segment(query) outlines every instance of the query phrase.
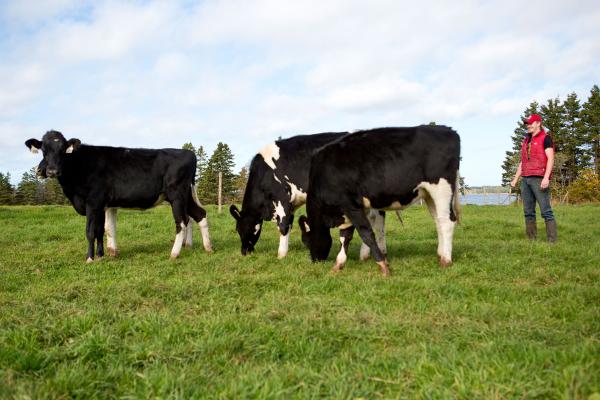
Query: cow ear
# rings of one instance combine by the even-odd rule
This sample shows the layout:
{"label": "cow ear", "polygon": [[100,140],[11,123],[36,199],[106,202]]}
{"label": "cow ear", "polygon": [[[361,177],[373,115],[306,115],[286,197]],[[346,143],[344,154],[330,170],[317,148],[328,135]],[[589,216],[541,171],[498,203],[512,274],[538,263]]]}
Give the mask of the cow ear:
{"label": "cow ear", "polygon": [[68,153],[72,153],[80,146],[81,142],[79,139],[74,138],[67,141],[67,148],[65,152]]}
{"label": "cow ear", "polygon": [[310,232],[310,228],[308,224],[308,220],[306,216],[302,215],[298,220],[300,228],[303,233],[308,233]]}
{"label": "cow ear", "polygon": [[26,141],[25,144],[30,150],[33,154],[38,153],[42,146],[42,142],[36,139],[33,139],[33,138]]}
{"label": "cow ear", "polygon": [[241,214],[239,210],[236,205],[231,205],[230,208],[230,213],[232,216],[236,221],[240,219],[241,218]]}

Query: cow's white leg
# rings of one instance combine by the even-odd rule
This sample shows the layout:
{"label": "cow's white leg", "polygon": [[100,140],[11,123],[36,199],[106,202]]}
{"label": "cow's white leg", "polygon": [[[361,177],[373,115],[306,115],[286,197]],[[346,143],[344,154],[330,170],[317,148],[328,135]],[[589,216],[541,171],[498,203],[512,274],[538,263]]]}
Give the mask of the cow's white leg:
{"label": "cow's white leg", "polygon": [[280,235],[279,245],[278,250],[278,259],[282,259],[287,256],[289,245],[289,240],[291,232],[291,228],[290,230],[289,228],[287,234],[283,235]]}
{"label": "cow's white leg", "polygon": [[450,220],[451,210],[451,204],[453,192],[450,184],[442,177],[437,184],[426,183],[420,186],[427,191],[434,204],[435,210],[435,214],[434,218],[438,229],[438,254],[440,258],[440,265],[447,268],[452,262],[452,244],[454,227],[457,222]]}
{"label": "cow's white leg", "polygon": [[434,221],[436,227],[437,237],[438,242],[437,251],[438,259],[442,260],[441,259],[443,252],[442,233],[434,201],[428,194],[425,197],[425,201],[429,211]]}
{"label": "cow's white leg", "polygon": [[203,244],[205,251],[210,252],[212,252],[212,247],[209,234],[209,229],[208,222],[206,217],[203,217],[198,223],[201,233]]}
{"label": "cow's white leg", "polygon": [[340,236],[340,240],[341,246],[340,250],[336,258],[336,261],[333,268],[334,271],[338,271],[344,268],[347,257],[345,246],[345,242],[346,238],[344,236]]}
{"label": "cow's white leg", "polygon": [[363,242],[361,245],[360,252],[360,256],[359,256],[361,261],[367,261],[370,255],[370,248]]}
{"label": "cow's white leg", "polygon": [[193,241],[193,223],[191,217],[185,229],[186,230],[186,234],[184,244],[185,247],[192,247]]}
{"label": "cow's white leg", "polygon": [[176,234],[175,240],[171,253],[171,259],[174,259],[178,257],[180,253],[186,234],[186,224],[182,221],[180,225],[181,226],[181,230]]}
{"label": "cow's white leg", "polygon": [[347,260],[347,255],[349,246],[353,236],[354,230],[354,226],[350,225],[348,228],[342,229],[339,231],[341,247],[339,252],[336,258],[336,261],[332,270],[335,272],[337,272],[344,268]]}
{"label": "cow's white leg", "polygon": [[107,237],[107,254],[113,257],[118,255],[118,250],[116,240],[116,222],[117,208],[107,208],[105,211],[105,229]]}
{"label": "cow's white leg", "polygon": [[[379,211],[374,209],[370,209],[367,213],[367,216],[375,234],[378,247],[384,255],[387,255],[387,249],[384,226],[385,228],[385,219],[384,215],[381,215]],[[368,246],[362,242],[360,252],[360,260],[364,261],[368,259],[370,254],[370,250]]]}

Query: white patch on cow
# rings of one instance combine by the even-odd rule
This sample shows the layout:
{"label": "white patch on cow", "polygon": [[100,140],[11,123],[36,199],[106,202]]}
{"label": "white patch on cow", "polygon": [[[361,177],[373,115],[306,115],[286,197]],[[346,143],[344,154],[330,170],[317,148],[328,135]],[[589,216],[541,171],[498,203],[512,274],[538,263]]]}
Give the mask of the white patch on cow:
{"label": "white patch on cow", "polygon": [[208,252],[212,252],[212,247],[209,235],[209,228],[206,216],[198,223],[200,227],[203,243],[204,249]]}
{"label": "white patch on cow", "polygon": [[287,256],[289,245],[289,240],[291,231],[287,231],[289,232],[285,235],[280,235],[280,238],[278,250],[278,259],[281,259]]}
{"label": "white patch on cow", "polygon": [[107,251],[110,256],[115,256],[118,252],[117,248],[116,237],[116,222],[117,208],[107,208],[105,211],[105,229],[107,237]]}
{"label": "white patch on cow", "polygon": [[290,180],[288,176],[286,175],[284,175],[284,177],[288,182]]}
{"label": "white patch on cow", "polygon": [[344,222],[337,227],[340,229],[346,229],[353,225],[350,219],[345,215],[343,215],[344,221]]}
{"label": "white patch on cow", "polygon": [[[402,205],[399,201],[394,201],[390,204],[384,207],[380,207],[377,209],[384,211],[393,211],[404,210],[417,201],[421,199],[420,193],[418,193],[417,197],[411,201],[411,203],[406,205]],[[372,207],[371,200],[365,197],[362,197],[363,207],[367,209],[373,208]]]}
{"label": "white patch on cow", "polygon": [[359,258],[360,258],[361,261],[365,261],[369,258],[370,254],[370,248],[363,242],[361,245]]}
{"label": "white patch on cow", "polygon": [[153,207],[155,207],[163,203],[166,197],[164,193],[160,193],[158,197],[154,204],[153,203]]}
{"label": "white patch on cow", "polygon": [[278,200],[277,205],[274,201],[273,204],[274,208],[273,221],[282,221],[285,216],[286,216],[284,208],[280,200],[279,202]]}
{"label": "white patch on cow", "polygon": [[176,234],[175,242],[174,243],[171,253],[171,259],[174,259],[178,257],[180,253],[185,237],[186,233],[186,224],[182,222],[181,221],[180,227],[181,225],[181,229],[180,232]]}
{"label": "white patch on cow", "polygon": [[276,169],[276,165],[275,165],[274,161],[278,160],[280,156],[279,152],[280,150],[278,146],[274,143],[271,143],[264,148],[259,152],[268,166],[274,170]]}
{"label": "white patch on cow", "polygon": [[336,261],[334,266],[334,270],[339,270],[343,268],[347,259],[347,257],[344,246],[345,241],[345,237],[340,237],[341,247],[341,248],[336,258]]}
{"label": "white patch on cow", "polygon": [[294,207],[299,207],[306,203],[307,194],[301,190],[293,183],[288,181],[289,182],[287,182],[290,187],[291,194],[290,195],[290,201]]}
{"label": "white patch on cow", "polygon": [[440,178],[437,184],[432,184],[427,182],[423,182],[416,187],[425,198],[430,212],[435,221],[438,234],[438,256],[442,265],[449,265],[452,261],[452,244],[454,227],[456,223],[450,219],[452,192],[452,187],[446,179]]}
{"label": "white patch on cow", "polygon": [[69,146],[66,150],[65,153],[70,154],[74,151],[74,145]]}
{"label": "white patch on cow", "polygon": [[60,140],[57,138],[52,140],[55,142],[58,142]]}
{"label": "white patch on cow", "polygon": [[259,232],[261,228],[261,225],[260,224],[256,224],[255,226],[255,230],[254,235],[257,235]]}
{"label": "white patch on cow", "polygon": [[273,175],[275,180],[279,183],[281,184],[282,183],[276,175],[275,174]]}

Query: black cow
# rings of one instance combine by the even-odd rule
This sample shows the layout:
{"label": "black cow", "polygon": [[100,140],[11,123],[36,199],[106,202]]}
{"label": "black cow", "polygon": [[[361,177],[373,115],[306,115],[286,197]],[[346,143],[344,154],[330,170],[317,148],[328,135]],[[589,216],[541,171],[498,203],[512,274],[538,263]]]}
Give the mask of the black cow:
{"label": "black cow", "polygon": [[44,177],[57,177],[64,193],[78,213],[87,217],[86,234],[88,241],[87,262],[93,261],[95,241],[97,245],[96,255],[101,258],[104,254],[103,237],[106,223],[108,255],[117,255],[116,236],[116,207],[128,208],[147,209],[167,200],[171,205],[176,227],[176,240],[171,252],[171,258],[176,258],[179,254],[183,243],[190,247],[192,242],[192,227],[190,217],[199,223],[205,249],[210,252],[211,247],[205,210],[200,205],[197,199],[194,185],[196,165],[196,158],[192,151],[175,149],[135,149],[84,145],[77,139],[66,140],[60,132],[50,131],[43,136],[42,140],[30,139],[24,143],[34,153],[41,149],[44,157],[37,168],[38,175]]}
{"label": "black cow", "polygon": [[424,199],[435,222],[438,234],[438,254],[441,266],[446,267],[451,264],[453,230],[459,216],[458,190],[460,147],[460,139],[457,133],[450,128],[442,126],[421,126],[406,128],[383,128],[353,133],[325,146],[312,156],[307,197],[307,217],[301,216],[299,220],[303,241],[309,249],[313,261],[326,260],[332,244],[329,228],[340,227],[342,248],[333,268],[335,272],[344,267],[346,250],[356,227],[362,239],[370,248],[383,274],[389,275],[388,262],[376,244],[373,232],[365,214],[366,209],[395,210],[405,208],[419,199]]}
{"label": "black cow", "polygon": [[[253,251],[261,233],[263,221],[276,221],[280,232],[280,239],[278,253],[278,258],[286,257],[288,249],[290,230],[293,223],[294,211],[306,202],[306,190],[308,182],[310,160],[313,152],[327,144],[346,136],[349,132],[334,132],[309,135],[301,135],[273,142],[256,154],[251,163],[248,182],[245,191],[241,212],[235,205],[231,205],[230,212],[236,221],[236,227],[241,240],[241,251],[243,256]],[[368,216],[378,232],[377,236],[381,250],[385,253],[384,213],[373,213]],[[369,249],[366,245],[361,250],[361,259],[368,259]]]}

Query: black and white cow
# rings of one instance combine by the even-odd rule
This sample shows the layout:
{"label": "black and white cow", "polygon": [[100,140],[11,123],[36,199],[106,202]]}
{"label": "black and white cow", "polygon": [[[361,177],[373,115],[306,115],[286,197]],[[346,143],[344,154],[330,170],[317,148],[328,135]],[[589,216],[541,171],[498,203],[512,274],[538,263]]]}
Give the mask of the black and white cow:
{"label": "black and white cow", "polygon": [[96,255],[101,258],[104,254],[103,237],[106,228],[108,241],[107,248],[108,255],[117,255],[116,234],[116,208],[126,208],[147,209],[167,200],[171,205],[176,227],[176,238],[171,253],[171,258],[175,258],[179,255],[182,245],[191,246],[193,226],[190,222],[190,217],[199,223],[205,250],[212,251],[208,230],[206,213],[198,201],[194,185],[196,165],[196,158],[192,151],[176,149],[137,149],[84,145],[77,139],[66,140],[60,132],[50,131],[43,136],[42,140],[30,139],[24,143],[34,153],[41,149],[43,153],[43,159],[37,167],[38,175],[44,177],[57,177],[64,193],[78,213],[87,217],[86,232],[88,243],[87,262],[93,262],[95,243],[97,243]]}
{"label": "black and white cow", "polygon": [[[308,185],[309,170],[311,157],[314,152],[327,144],[346,136],[349,132],[335,132],[306,135],[301,135],[273,142],[265,147],[253,158],[250,168],[248,182],[246,187],[241,210],[232,204],[229,211],[236,221],[236,228],[241,240],[241,251],[242,255],[252,252],[260,236],[263,221],[276,221],[280,234],[280,239],[278,251],[278,258],[284,258],[287,254],[288,250],[290,230],[292,226],[294,217],[294,210],[306,203],[306,189]],[[384,213],[374,212],[369,217],[378,234],[377,239],[382,252],[386,252],[384,229]],[[361,260],[369,257],[369,249],[366,245],[361,248]]]}
{"label": "black and white cow", "polygon": [[452,263],[452,241],[454,228],[459,216],[458,190],[460,147],[460,139],[457,133],[450,128],[442,126],[419,126],[406,128],[384,128],[355,132],[327,145],[314,154],[311,161],[307,198],[307,217],[301,215],[299,222],[304,242],[309,249],[313,261],[326,260],[332,244],[329,228],[340,227],[342,248],[333,268],[336,272],[344,267],[347,248],[356,227],[364,243],[368,245],[383,274],[388,276],[389,270],[387,259],[377,246],[374,235],[366,215],[367,209],[398,210],[406,207],[420,199],[424,199],[436,224],[438,236],[438,247],[437,252],[441,266],[446,267]]}

